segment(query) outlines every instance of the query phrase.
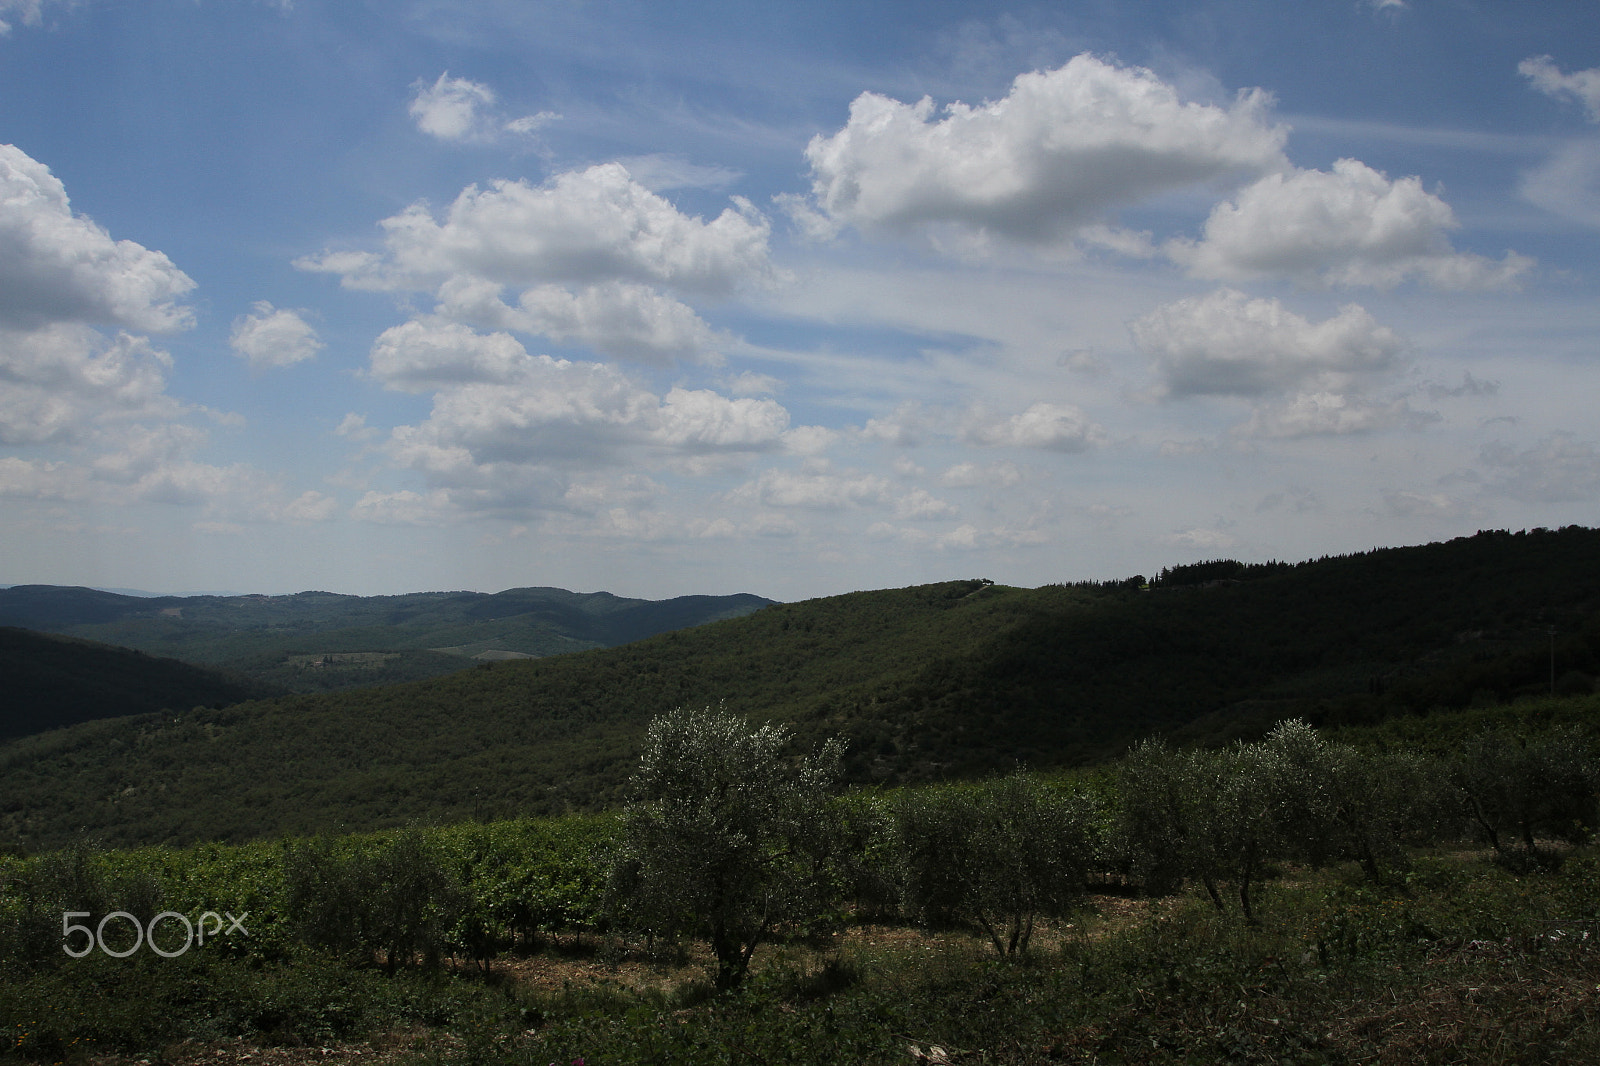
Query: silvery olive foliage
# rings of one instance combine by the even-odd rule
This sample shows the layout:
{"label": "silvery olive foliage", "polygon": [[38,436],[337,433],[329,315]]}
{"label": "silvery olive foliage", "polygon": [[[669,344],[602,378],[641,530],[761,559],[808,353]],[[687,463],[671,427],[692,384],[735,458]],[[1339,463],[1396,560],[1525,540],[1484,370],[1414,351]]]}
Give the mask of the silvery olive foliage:
{"label": "silvery olive foliage", "polygon": [[1450,821],[1446,788],[1435,764],[1407,750],[1365,755],[1346,745],[1328,743],[1313,727],[1299,719],[1280,723],[1261,744],[1269,772],[1279,848],[1284,857],[1318,866],[1337,861],[1355,860],[1374,883],[1388,882],[1409,865],[1402,844],[1436,840]]}
{"label": "silvery olive foliage", "polygon": [[893,848],[901,873],[904,911],[925,923],[964,922],[979,927],[1002,958],[1025,953],[1037,922],[1062,917],[1081,896],[1094,851],[1092,820],[1086,802],[1025,773],[1017,773],[973,785],[904,791],[894,807]]}
{"label": "silvery olive foliage", "polygon": [[808,921],[829,907],[835,888],[828,799],[839,772],[844,743],[834,738],[812,756],[786,757],[789,734],[777,725],[751,726],[745,719],[719,708],[680,709],[658,718],[649,726],[624,817],[623,841],[613,859],[609,889],[610,911],[623,924],[656,937],[687,935],[706,940],[716,958],[716,985],[726,990],[741,983],[756,948],[782,927]]}
{"label": "silvery olive foliage", "polygon": [[1130,866],[1149,892],[1169,892],[1189,878],[1201,883],[1219,912],[1225,910],[1221,889],[1224,882],[1234,885],[1245,919],[1254,921],[1251,891],[1278,845],[1271,764],[1260,745],[1241,744],[1217,751],[1172,749],[1160,739],[1140,743],[1123,762],[1119,776],[1124,838],[1130,853]]}
{"label": "silvery olive foliage", "polygon": [[1212,751],[1172,748],[1160,739],[1148,740],[1131,750],[1119,768],[1121,830],[1132,874],[1152,893],[1170,892],[1190,878],[1202,884],[1219,912],[1226,909],[1221,886],[1231,885],[1245,920],[1255,921],[1252,892],[1273,862],[1286,859],[1314,865],[1355,860],[1373,882],[1390,881],[1407,866],[1403,844],[1426,842],[1448,831],[1448,794],[1435,763],[1410,752],[1369,755],[1329,742],[1303,720],[1280,722],[1264,740]]}

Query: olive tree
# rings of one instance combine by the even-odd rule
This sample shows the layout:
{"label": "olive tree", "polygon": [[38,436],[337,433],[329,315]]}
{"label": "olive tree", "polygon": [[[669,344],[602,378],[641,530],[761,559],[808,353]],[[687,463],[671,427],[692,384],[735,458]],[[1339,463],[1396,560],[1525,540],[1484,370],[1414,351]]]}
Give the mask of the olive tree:
{"label": "olive tree", "polygon": [[1595,791],[1600,784],[1600,768],[1580,734],[1559,730],[1533,740],[1489,732],[1477,738],[1462,756],[1455,775],[1470,817],[1482,837],[1513,867],[1537,866],[1551,861],[1537,846],[1538,837],[1551,837],[1577,843],[1587,840],[1600,820]]}
{"label": "olive tree", "polygon": [[359,850],[348,843],[319,838],[291,849],[285,864],[286,906],[300,936],[309,943],[369,960],[375,951],[382,954],[387,972],[412,963],[419,954],[427,967],[435,966],[448,943],[448,931],[458,922],[469,899],[437,841],[417,827],[406,827],[373,851]]}
{"label": "olive tree", "polygon": [[1217,751],[1174,750],[1158,739],[1144,742],[1129,753],[1119,768],[1121,823],[1132,870],[1153,894],[1172,890],[1187,877],[1202,883],[1219,912],[1225,909],[1219,883],[1234,885],[1245,920],[1254,922],[1252,889],[1274,859],[1292,859],[1315,865],[1354,859],[1372,881],[1382,882],[1407,865],[1403,844],[1433,839],[1440,825],[1442,794],[1434,765],[1407,751],[1367,756],[1346,745],[1330,744],[1303,720],[1281,721],[1264,740]]}
{"label": "olive tree", "polygon": [[1201,882],[1219,914],[1226,910],[1219,885],[1227,881],[1235,887],[1244,919],[1254,924],[1252,889],[1279,845],[1272,762],[1263,744],[1238,744],[1220,751],[1174,750],[1158,739],[1141,744],[1125,759],[1119,773],[1122,825],[1134,872],[1142,878],[1148,892],[1172,891],[1186,877]]}
{"label": "olive tree", "polygon": [[[1171,748],[1162,738],[1151,738],[1141,742],[1125,756],[1118,768],[1119,829],[1130,869],[1148,895],[1165,895],[1178,889],[1187,878],[1203,879],[1213,872],[1204,851],[1206,828],[1213,815],[1213,797],[1201,788],[1204,754],[1193,750]],[[1206,885],[1219,909],[1221,905],[1213,876]]]}
{"label": "olive tree", "polygon": [[609,894],[611,911],[622,923],[655,936],[691,935],[707,941],[716,959],[716,987],[725,990],[741,983],[755,949],[782,925],[810,919],[827,905],[832,882],[826,836],[828,796],[839,771],[843,742],[830,739],[815,756],[786,758],[789,733],[775,724],[755,727],[732,713],[709,707],[696,710],[678,709],[651,722],[639,764],[631,780],[621,844],[613,858]]}
{"label": "olive tree", "polygon": [[1409,865],[1403,843],[1420,843],[1435,839],[1444,820],[1444,793],[1435,766],[1421,756],[1404,750],[1367,755],[1347,745],[1329,743],[1311,726],[1299,719],[1279,723],[1262,744],[1283,854],[1316,866],[1343,859],[1356,861],[1370,880],[1381,884]]}
{"label": "olive tree", "polygon": [[893,833],[902,877],[904,906],[908,913],[925,922],[962,921],[979,927],[1001,957],[1025,954],[1037,921],[1061,917],[1083,893],[1086,872],[1091,862],[1093,837],[1086,803],[1026,774],[1018,773],[973,785],[906,790],[896,804]]}

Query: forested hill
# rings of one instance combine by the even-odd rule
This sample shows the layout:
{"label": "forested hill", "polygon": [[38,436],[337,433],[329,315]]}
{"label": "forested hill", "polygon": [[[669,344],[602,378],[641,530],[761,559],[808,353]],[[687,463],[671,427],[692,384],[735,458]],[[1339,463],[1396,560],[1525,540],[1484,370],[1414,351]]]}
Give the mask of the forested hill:
{"label": "forested hill", "polygon": [[1444,543],[1282,565],[1168,570],[1148,592],[1136,581],[1020,589],[967,581],[846,595],[765,608],[753,614],[613,648],[529,661],[485,663],[469,671],[413,684],[276,700],[166,717],[96,723],[0,746],[0,842],[47,843],[95,826],[113,843],[220,838],[554,812],[614,804],[636,756],[636,741],[651,716],[677,706],[722,702],[739,713],[791,722],[803,744],[835,732],[850,740],[849,773],[855,781],[905,781],[1029,765],[1040,768],[1102,760],[1153,731],[1207,743],[1257,735],[1281,717],[1303,716],[1322,724],[1358,723],[1445,706],[1485,705],[1550,690],[1553,647],[1557,692],[1591,692],[1600,666],[1600,531],[1570,527],[1560,531],[1489,532]]}
{"label": "forested hill", "polygon": [[173,707],[222,706],[279,692],[245,679],[128,649],[9,627],[0,627],[0,738],[8,738],[112,716],[143,714]]}
{"label": "forested hill", "polygon": [[498,593],[444,592],[365,597],[311,591],[288,596],[137,597],[79,587],[29,585],[0,589],[0,624],[69,635],[228,669],[287,691],[312,692],[429,677],[460,670],[474,660],[550,655],[621,644],[669,630],[742,615],[774,602],[755,595],[691,596],[655,601],[551,588],[517,588]]}

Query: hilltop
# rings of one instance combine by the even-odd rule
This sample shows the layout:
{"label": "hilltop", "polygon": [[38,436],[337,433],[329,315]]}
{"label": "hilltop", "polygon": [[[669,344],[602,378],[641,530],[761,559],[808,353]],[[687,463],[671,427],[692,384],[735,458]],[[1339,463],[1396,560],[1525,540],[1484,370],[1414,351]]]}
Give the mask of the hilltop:
{"label": "hilltop", "polygon": [[267,835],[597,809],[617,803],[645,723],[675,706],[724,702],[741,714],[790,724],[802,746],[836,733],[849,740],[848,774],[859,783],[896,783],[985,773],[1024,764],[1037,768],[1092,764],[1155,732],[1203,744],[1257,736],[1278,719],[1300,716],[1320,725],[1362,724],[1447,707],[1486,706],[1541,693],[1589,693],[1600,670],[1600,531],[1571,527],[1560,531],[1488,532],[1447,542],[1263,567],[1225,561],[1167,571],[1153,580],[1010,588],[973,580],[851,594],[767,607],[751,614],[611,648],[533,660],[480,663],[475,669],[420,682],[85,725],[0,746],[0,843],[46,844],[91,826],[116,843],[252,838]]}

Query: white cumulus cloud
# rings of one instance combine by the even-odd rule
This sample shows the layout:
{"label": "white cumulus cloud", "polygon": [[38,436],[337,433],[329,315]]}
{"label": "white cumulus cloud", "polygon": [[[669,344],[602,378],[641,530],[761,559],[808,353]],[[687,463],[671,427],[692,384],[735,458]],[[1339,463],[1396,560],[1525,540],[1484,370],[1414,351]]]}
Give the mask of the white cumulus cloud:
{"label": "white cumulus cloud", "polygon": [[474,382],[437,392],[430,417],[418,427],[400,426],[392,434],[392,448],[403,464],[442,473],[455,469],[494,463],[608,462],[618,446],[643,440],[657,426],[658,399],[605,364],[577,363],[541,355],[522,360],[514,380],[505,384]]}
{"label": "white cumulus cloud", "polygon": [[0,145],[0,325],[30,329],[54,323],[74,322],[164,333],[192,325],[192,313],[175,302],[194,288],[194,282],[163,254],[127,240],[114,240],[101,226],[73,212],[64,187],[48,168],[12,145]]}
{"label": "white cumulus cloud", "polygon": [[109,340],[87,327],[66,323],[33,330],[0,330],[0,444],[86,443],[99,426],[139,419],[172,419],[182,414],[183,407],[165,392],[165,375],[172,362],[169,355],[151,346],[148,340],[123,333]]}
{"label": "white cumulus cloud", "polygon": [[[395,427],[381,450],[397,467],[421,474],[433,492],[425,513],[438,514],[440,509],[525,511],[535,509],[600,513],[603,509],[574,479],[593,486],[596,471],[656,463],[689,475],[712,473],[738,463],[741,456],[789,449],[793,433],[788,411],[771,398],[731,398],[711,390],[674,387],[661,397],[613,365],[530,355],[509,333],[480,334],[457,322],[427,316],[386,331],[372,349],[369,375],[394,390],[433,393],[432,411],[423,422]],[[421,504],[387,492],[358,510],[358,516],[384,522],[396,507],[411,515]]]}
{"label": "white cumulus cloud", "polygon": [[1059,69],[1018,75],[1005,98],[977,106],[954,102],[937,115],[931,98],[910,105],[870,92],[854,100],[846,127],[829,137],[815,136],[805,152],[812,169],[814,210],[831,223],[904,232],[925,223],[951,223],[1029,243],[1054,240],[1102,219],[1109,211],[1186,186],[1272,170],[1283,165],[1284,129],[1268,122],[1269,97],[1258,91],[1242,92],[1229,108],[1183,101],[1175,89],[1144,68],[1124,68],[1083,53]]}
{"label": "white cumulus cloud", "polygon": [[1289,310],[1277,299],[1251,298],[1235,290],[1221,289],[1202,297],[1187,298],[1163,306],[1130,324],[1137,346],[1153,359],[1158,376],[1157,395],[1173,399],[1203,395],[1243,397],[1257,402],[1251,418],[1233,431],[1240,435],[1283,438],[1364,432],[1403,425],[1416,426],[1439,419],[1435,413],[1415,411],[1402,399],[1373,399],[1370,390],[1396,376],[1409,345],[1400,335],[1376,322],[1360,305],[1345,305],[1335,316],[1315,323]]}
{"label": "white cumulus cloud", "polygon": [[1356,376],[1393,370],[1407,344],[1396,332],[1378,324],[1360,305],[1346,305],[1334,317],[1314,323],[1288,309],[1277,299],[1251,298],[1236,290],[1222,289],[1204,296],[1187,298],[1163,306],[1130,324],[1136,345],[1155,361],[1162,394],[1172,397],[1203,395],[1267,396],[1296,391],[1318,383],[1346,390]]}
{"label": "white cumulus cloud", "polygon": [[770,450],[779,447],[789,424],[789,413],[774,400],[748,398],[730,399],[712,391],[674,388],[668,392],[660,409],[657,439],[674,447],[697,451],[733,448],[741,450]]}
{"label": "white cumulus cloud", "polygon": [[611,281],[570,291],[557,285],[540,286],[523,292],[518,300],[523,317],[513,319],[529,332],[540,334],[560,343],[578,342],[601,354],[652,362],[680,359],[702,362],[717,362],[716,348],[725,342],[690,307],[650,287],[627,281]]}
{"label": "white cumulus cloud", "polygon": [[583,285],[622,280],[722,296],[743,284],[769,277],[768,221],[741,197],[710,222],[680,213],[670,202],[633,180],[623,166],[613,163],[560,174],[544,185],[501,180],[486,188],[468,186],[438,220],[424,202],[382,221],[386,249],[382,255],[344,252],[299,260],[301,268],[341,274],[343,283],[351,288],[391,291],[429,291],[451,278],[464,275],[518,288],[551,283]]}
{"label": "white cumulus cloud", "polygon": [[256,301],[250,314],[235,319],[230,337],[230,347],[254,368],[282,368],[311,359],[323,346],[315,331],[296,311],[276,308],[268,301]]}
{"label": "white cumulus cloud", "polygon": [[390,388],[408,392],[423,392],[471,383],[512,383],[530,369],[532,359],[521,343],[504,331],[484,336],[461,323],[426,316],[389,329],[379,336],[370,353],[369,374]]}
{"label": "white cumulus cloud", "polygon": [[1446,234],[1459,226],[1449,205],[1424,189],[1416,176],[1394,180],[1354,159],[1340,159],[1330,172],[1305,170],[1267,175],[1243,190],[1233,202],[1220,203],[1209,216],[1200,242],[1176,241],[1167,244],[1168,255],[1198,277],[1227,281],[1288,277],[1304,283],[1390,287],[1416,276],[1441,289],[1483,288],[1508,285],[1531,266],[1533,261],[1510,252],[1501,263],[1453,250]]}

